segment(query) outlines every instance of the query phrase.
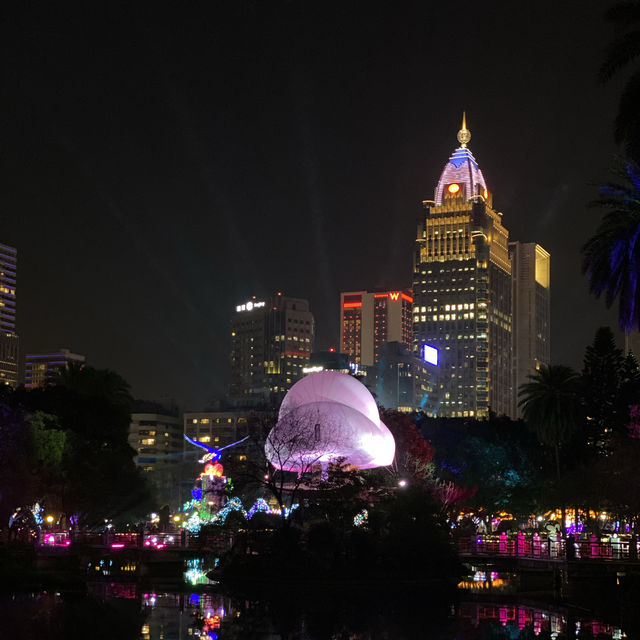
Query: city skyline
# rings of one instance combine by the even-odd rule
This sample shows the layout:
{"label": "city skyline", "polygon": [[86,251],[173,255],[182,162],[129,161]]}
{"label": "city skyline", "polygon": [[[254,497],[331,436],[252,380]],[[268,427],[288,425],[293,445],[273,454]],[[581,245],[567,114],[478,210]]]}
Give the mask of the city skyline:
{"label": "city skyline", "polygon": [[1,241],[20,250],[18,321],[22,353],[36,353],[68,345],[98,367],[115,369],[129,381],[138,398],[170,396],[195,409],[223,391],[227,379],[230,317],[237,303],[279,290],[308,300],[316,318],[318,351],[338,344],[339,291],[408,287],[411,278],[410,249],[422,200],[436,180],[464,109],[474,136],[473,148],[496,195],[495,207],[508,213],[510,234],[524,242],[539,242],[552,256],[552,361],[578,367],[598,325],[616,326],[615,315],[588,295],[588,283],[580,273],[579,248],[594,231],[600,214],[584,207],[597,193],[590,184],[606,181],[615,148],[610,131],[618,93],[599,86],[595,77],[603,54],[592,42],[605,42],[600,10],[580,13],[549,3],[515,9],[505,1],[492,10],[415,6],[382,14],[342,6],[336,15],[320,5],[301,13],[294,4],[262,7],[249,3],[186,19],[178,33],[169,14],[131,14],[125,24],[110,18],[83,26],[83,16],[18,8],[4,26],[3,174],[6,178],[0,196],[5,219]]}

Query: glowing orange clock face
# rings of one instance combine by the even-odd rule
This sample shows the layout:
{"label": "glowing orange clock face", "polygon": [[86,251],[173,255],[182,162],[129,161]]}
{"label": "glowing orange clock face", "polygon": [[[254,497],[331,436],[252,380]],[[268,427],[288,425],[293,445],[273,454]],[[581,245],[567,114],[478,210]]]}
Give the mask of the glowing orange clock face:
{"label": "glowing orange clock face", "polygon": [[449,193],[454,194],[458,193],[460,189],[460,185],[456,183],[455,183],[448,185],[448,189]]}

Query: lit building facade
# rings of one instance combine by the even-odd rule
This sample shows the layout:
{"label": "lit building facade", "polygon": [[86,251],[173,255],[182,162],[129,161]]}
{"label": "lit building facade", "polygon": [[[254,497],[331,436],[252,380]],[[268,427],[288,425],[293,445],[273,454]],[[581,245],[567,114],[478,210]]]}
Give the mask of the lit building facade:
{"label": "lit building facade", "polygon": [[513,401],[512,416],[522,417],[518,405],[518,388],[528,381],[527,377],[533,373],[542,365],[550,365],[550,254],[542,247],[535,243],[509,242],[509,250],[512,267],[512,367]]}
{"label": "lit building facade", "polygon": [[0,243],[0,385],[17,386],[19,375],[18,367],[19,357],[19,340],[16,330],[16,288],[17,266],[17,249]]}
{"label": "lit building facade", "polygon": [[400,342],[410,346],[412,339],[412,317],[413,297],[409,291],[374,291],[341,292],[340,343],[340,350],[347,355],[352,362],[359,366],[371,366],[379,362],[385,344],[389,342]]}
{"label": "lit building facade", "polygon": [[433,386],[437,369],[434,365],[427,362],[422,358],[417,357],[405,343],[397,342],[390,342],[383,345],[381,356],[377,364],[371,367],[366,367],[366,375],[362,381],[374,395],[378,404],[385,408],[406,412],[422,411],[429,415],[433,415],[436,402]]}
{"label": "lit building facade", "polygon": [[464,121],[458,136],[459,145],[445,165],[435,190],[434,199],[423,201],[424,219],[418,227],[414,256],[413,296],[413,348],[417,356],[423,355],[425,346],[438,350],[438,375],[434,390],[439,399],[438,416],[487,418],[490,410],[498,414],[511,414],[512,406],[510,353],[511,349],[511,268],[508,250],[508,232],[502,222],[502,214],[493,209],[492,198],[478,164],[467,146],[471,136]]}
{"label": "lit building facade", "polygon": [[68,349],[61,349],[57,352],[42,354],[30,354],[25,357],[25,388],[34,388],[47,386],[55,384],[60,373],[67,368],[72,363],[79,365],[84,365],[85,361],[85,356],[73,353]]}
{"label": "lit building facade", "polygon": [[231,349],[230,396],[235,405],[261,407],[278,404],[292,384],[303,376],[303,368],[307,366],[312,349],[314,336],[314,319],[307,300],[288,297],[279,293],[271,297],[259,300],[255,298],[237,307],[232,320]]}
{"label": "lit building facade", "polygon": [[[183,414],[183,433],[191,438],[207,444],[212,447],[219,448],[232,443],[248,435],[248,413],[239,411],[216,411],[212,412],[191,412]],[[187,443],[184,451],[193,451],[193,446]]]}
{"label": "lit building facade", "polygon": [[318,352],[311,353],[308,365],[302,369],[305,375],[326,370],[338,371],[344,373],[357,373],[358,369],[351,361],[347,354],[338,352],[334,350]]}
{"label": "lit building facade", "polygon": [[140,467],[152,486],[157,498],[161,504],[168,504],[173,509],[179,507],[183,497],[180,491],[180,482],[182,473],[183,457],[183,446],[182,421],[178,416],[156,413],[132,413],[128,441],[137,454],[133,461]]}

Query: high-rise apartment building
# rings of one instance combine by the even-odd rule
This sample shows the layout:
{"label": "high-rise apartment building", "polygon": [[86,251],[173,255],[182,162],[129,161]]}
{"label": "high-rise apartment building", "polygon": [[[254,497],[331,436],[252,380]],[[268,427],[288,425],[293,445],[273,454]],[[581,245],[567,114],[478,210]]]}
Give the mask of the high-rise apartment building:
{"label": "high-rise apartment building", "polygon": [[413,298],[409,291],[371,291],[341,292],[340,343],[340,351],[347,354],[352,361],[359,366],[371,366],[379,362],[385,343],[398,342],[411,346],[412,336],[412,315]]}
{"label": "high-rise apartment building", "polygon": [[0,244],[0,385],[17,386],[19,377],[18,366],[19,339],[16,330],[16,284],[17,250],[6,245]]}
{"label": "high-rise apartment building", "polygon": [[67,369],[70,364],[84,365],[85,361],[85,356],[73,353],[68,349],[63,348],[56,352],[41,354],[30,354],[25,357],[25,388],[31,388],[42,387],[55,384],[58,377],[63,370]]}
{"label": "high-rise apartment building", "polygon": [[237,306],[232,319],[230,391],[231,400],[237,405],[260,407],[277,404],[292,385],[303,376],[303,368],[308,365],[314,337],[314,319],[307,300],[288,297],[279,293],[269,298],[252,300]]}
{"label": "high-rise apartment building", "polygon": [[550,254],[537,243],[509,242],[509,250],[512,267],[512,366],[513,406],[511,414],[514,417],[522,415],[517,405],[518,401],[517,393],[520,386],[528,381],[527,377],[541,366],[550,364]]}
{"label": "high-rise apartment building", "polygon": [[512,409],[510,352],[511,348],[511,266],[508,250],[508,232],[502,222],[502,214],[493,209],[492,198],[478,164],[467,146],[471,136],[464,119],[462,128],[458,133],[459,146],[446,163],[436,187],[433,200],[423,201],[424,219],[418,227],[414,256],[413,296],[413,348],[418,356],[437,352],[438,374],[434,390],[439,397],[438,416],[487,417],[490,410],[498,414],[510,414]]}

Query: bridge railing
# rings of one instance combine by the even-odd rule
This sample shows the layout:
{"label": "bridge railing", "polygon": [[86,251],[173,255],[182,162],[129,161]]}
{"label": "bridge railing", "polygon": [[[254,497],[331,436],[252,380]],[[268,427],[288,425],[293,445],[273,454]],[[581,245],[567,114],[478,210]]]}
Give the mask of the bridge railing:
{"label": "bridge railing", "polygon": [[507,538],[494,536],[478,536],[471,539],[461,539],[458,544],[459,553],[463,555],[471,555],[505,557],[521,557],[563,559],[565,552],[564,541],[560,540],[537,537],[511,537]]}
{"label": "bridge railing", "polygon": [[631,559],[638,559],[638,541],[634,555],[630,539],[617,537],[606,540],[599,539],[594,536],[588,539],[580,538],[576,540],[569,538],[567,542],[558,536],[521,535],[511,536],[478,535],[472,538],[460,539],[458,543],[459,553],[464,556],[513,557],[560,560],[569,559],[590,559],[610,561]]}

